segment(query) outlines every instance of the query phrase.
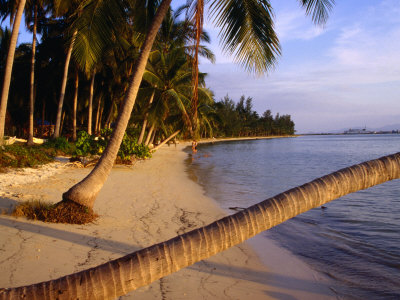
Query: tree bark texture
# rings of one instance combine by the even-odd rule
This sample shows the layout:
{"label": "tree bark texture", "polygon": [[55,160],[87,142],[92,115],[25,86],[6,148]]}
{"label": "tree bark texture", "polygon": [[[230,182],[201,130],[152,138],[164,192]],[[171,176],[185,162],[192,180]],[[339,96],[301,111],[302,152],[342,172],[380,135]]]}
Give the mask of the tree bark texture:
{"label": "tree bark texture", "polygon": [[36,43],[37,21],[37,15],[38,7],[37,3],[35,3],[34,10],[34,22],[33,27],[32,48],[31,66],[30,85],[30,91],[29,112],[29,131],[27,144],[29,145],[33,145],[34,144],[33,140],[34,132],[34,104],[35,100],[34,98],[35,94],[34,83],[35,58],[36,52]]}
{"label": "tree bark texture", "polygon": [[102,126],[102,118],[104,110],[104,103],[101,107],[99,119],[97,131],[99,135],[101,134]]}
{"label": "tree bark texture", "polygon": [[63,199],[73,201],[87,207],[93,207],[97,195],[103,186],[111,170],[115,160],[125,132],[127,127],[145,69],[152,46],[162,22],[169,8],[171,0],[163,0],[158,8],[147,33],[131,78],[128,90],[124,100],[109,142],[100,159],[90,174],[63,194]]}
{"label": "tree bark texture", "polygon": [[60,135],[60,128],[62,113],[63,104],[65,95],[66,86],[68,78],[68,72],[70,61],[76,35],[77,35],[77,31],[73,32],[73,36],[70,44],[68,50],[65,62],[63,76],[61,88],[58,105],[57,115],[56,119],[55,130],[53,136],[53,138],[58,138]]}
{"label": "tree bark texture", "polygon": [[155,125],[154,127],[154,124],[152,124],[147,135],[146,139],[144,144],[147,146],[149,145],[154,129]]}
{"label": "tree bark texture", "polygon": [[98,97],[97,107],[96,114],[95,124],[94,131],[97,136],[99,133],[99,122],[101,107],[101,97]]}
{"label": "tree bark texture", "polygon": [[18,37],[19,29],[26,1],[27,0],[20,0],[18,6],[15,18],[12,32],[10,42],[9,48],[6,60],[4,72],[3,88],[2,89],[0,107],[0,145],[2,145],[4,141],[5,121],[6,117],[7,105],[9,93],[10,84],[15,52]]}
{"label": "tree bark texture", "polygon": [[163,242],[138,251],[96,267],[49,281],[28,286],[1,290],[0,299],[113,299],[204,259],[223,251],[248,239],[261,232],[271,228],[310,209],[320,206],[330,201],[348,194],[391,180],[400,178],[400,152],[346,168],[314,180],[301,186],[289,190],[261,202],[235,214],[225,217],[210,224]]}
{"label": "tree bark texture", "polygon": [[150,141],[148,145],[151,144],[153,144],[154,147],[154,143],[157,132],[157,130],[153,130],[153,133],[151,137]]}
{"label": "tree bark texture", "polygon": [[77,68],[76,67],[75,82],[75,89],[73,103],[73,141],[76,141],[77,139],[77,104],[79,88],[79,72]]}
{"label": "tree bark texture", "polygon": [[62,133],[64,123],[65,117],[66,112],[64,111],[63,111],[61,120],[60,129],[60,133]]}
{"label": "tree bark texture", "polygon": [[90,87],[89,101],[88,112],[88,134],[91,135],[92,135],[92,126],[93,104],[94,85],[95,74],[95,70],[93,70]]}

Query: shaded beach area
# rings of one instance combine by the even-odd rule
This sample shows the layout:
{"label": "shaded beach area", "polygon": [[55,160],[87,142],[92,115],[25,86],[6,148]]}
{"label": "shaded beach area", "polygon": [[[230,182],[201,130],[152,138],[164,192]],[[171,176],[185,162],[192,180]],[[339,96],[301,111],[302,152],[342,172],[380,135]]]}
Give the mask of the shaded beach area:
{"label": "shaded beach area", "polygon": [[[95,223],[86,225],[51,224],[0,215],[0,266],[3,271],[0,275],[0,287],[13,287],[56,278],[71,273],[89,268],[134,251],[163,241],[211,222],[224,216],[225,212],[211,199],[205,196],[203,189],[189,178],[185,164],[188,155],[184,150],[189,144],[184,143],[176,145],[166,146],[157,151],[152,159],[138,162],[133,166],[114,166],[110,176],[96,201],[94,209],[101,216]],[[267,253],[261,261],[252,247],[245,243],[154,282],[150,285],[129,293],[120,299],[327,299],[333,299],[337,297],[329,287],[329,282],[287,251],[279,247],[271,240],[265,244],[252,246]],[[82,179],[90,170],[64,167],[63,169],[35,182],[24,183],[16,180],[1,185],[0,198],[1,208],[7,210],[19,201],[36,199],[55,203],[61,199],[61,194],[72,185]],[[5,182],[12,174],[0,174],[0,182]],[[36,169],[39,175],[42,169]],[[26,175],[32,178],[33,174]]]}

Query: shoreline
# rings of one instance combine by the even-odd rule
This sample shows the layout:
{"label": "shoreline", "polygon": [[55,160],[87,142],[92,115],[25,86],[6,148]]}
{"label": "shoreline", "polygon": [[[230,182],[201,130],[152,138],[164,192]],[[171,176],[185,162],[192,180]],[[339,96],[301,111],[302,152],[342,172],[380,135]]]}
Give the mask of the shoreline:
{"label": "shoreline", "polygon": [[[184,150],[190,143],[182,143],[176,146],[165,146],[157,151],[151,160],[138,162],[133,167],[119,166],[114,167],[95,204],[95,210],[101,217],[95,224],[83,225],[51,224],[0,215],[1,234],[0,239],[1,250],[0,265],[6,271],[0,276],[0,287],[8,287],[29,284],[61,276],[91,267],[147,246],[166,240],[179,234],[209,223],[226,215],[213,199],[205,196],[203,188],[189,178],[184,164],[189,155]],[[246,299],[250,297],[257,299],[331,299],[336,298],[325,284],[315,280],[315,273],[309,277],[302,275],[302,269],[292,262],[283,269],[286,258],[277,266],[269,265],[265,267],[256,253],[246,242],[206,260],[200,262],[154,282],[150,285],[129,293],[120,299]],[[16,185],[6,188],[9,194],[0,196],[2,207],[4,203],[12,204],[20,200],[35,199],[57,202],[65,190],[88,173],[89,169],[67,169],[63,172],[55,174],[34,184]],[[282,257],[280,247],[268,252],[271,258]],[[290,269],[296,269],[295,276]],[[286,269],[284,274],[277,272]]]}

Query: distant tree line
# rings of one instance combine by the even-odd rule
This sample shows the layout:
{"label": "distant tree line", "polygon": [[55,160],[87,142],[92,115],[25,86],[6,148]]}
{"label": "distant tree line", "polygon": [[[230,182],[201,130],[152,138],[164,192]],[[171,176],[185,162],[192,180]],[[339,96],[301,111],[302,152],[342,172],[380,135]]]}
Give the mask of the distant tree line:
{"label": "distant tree line", "polygon": [[238,102],[236,103],[227,95],[221,100],[214,103],[215,117],[215,127],[214,132],[215,136],[224,137],[238,137],[259,136],[282,135],[293,135],[295,132],[295,125],[290,115],[281,115],[278,113],[273,117],[271,110],[266,110],[261,117],[257,112],[253,110],[253,99],[250,97],[241,96]]}

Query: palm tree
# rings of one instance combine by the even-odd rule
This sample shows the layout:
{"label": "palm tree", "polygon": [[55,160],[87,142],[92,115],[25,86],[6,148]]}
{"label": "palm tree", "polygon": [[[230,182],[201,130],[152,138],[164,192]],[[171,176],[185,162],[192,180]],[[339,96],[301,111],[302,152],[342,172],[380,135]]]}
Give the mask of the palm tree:
{"label": "palm tree", "polygon": [[60,130],[62,111],[65,94],[66,87],[68,76],[68,72],[71,56],[75,38],[77,34],[77,31],[74,31],[71,39],[69,44],[65,60],[64,69],[62,80],[61,89],[58,103],[58,107],[55,126],[55,130],[53,136],[53,138],[58,138],[60,135]]}
{"label": "palm tree", "polygon": [[[180,116],[187,128],[191,127],[190,119],[188,111],[190,108],[190,100],[192,93],[192,67],[188,60],[187,56],[184,51],[184,47],[169,48],[168,51],[153,51],[147,65],[147,69],[143,76],[143,80],[151,86],[150,90],[151,94],[149,103],[150,109],[146,112],[144,122],[147,122],[147,117],[152,118],[151,127],[154,131],[154,125],[161,125],[173,113]],[[210,96],[201,86],[200,91],[203,95]],[[200,74],[201,83],[204,85],[204,74]],[[150,131],[145,144],[150,142]],[[208,100],[212,101],[212,97]],[[209,55],[212,57],[212,53]]]}
{"label": "palm tree", "polygon": [[89,98],[88,115],[88,134],[91,135],[92,135],[92,119],[93,103],[94,85],[96,71],[97,70],[93,69],[91,77],[90,90]]}
{"label": "palm tree", "polygon": [[[32,48],[31,67],[30,86],[29,117],[29,123],[28,142],[27,140],[28,145],[32,145],[34,144],[33,140],[34,130],[34,76],[35,64],[36,44],[37,22],[38,8],[38,4],[35,0],[34,2],[33,7],[34,12],[33,13],[33,17],[32,40]],[[30,14],[26,14],[27,17]]]}
{"label": "palm tree", "polygon": [[[233,1],[213,0],[211,7],[217,24],[222,28],[221,33],[222,41],[227,52],[235,55],[238,62],[248,70],[257,72],[266,71],[273,67],[276,61],[276,56],[280,54],[279,42],[273,28],[272,11],[269,1],[260,2],[251,0]],[[99,161],[90,174],[63,194],[63,201],[72,201],[81,205],[92,208],[97,195],[102,187],[112,168],[128,124],[152,46],[162,22],[168,11],[171,0],[162,0],[149,27],[131,78],[129,88],[119,114],[116,125],[109,142]],[[301,4],[305,7],[307,14],[312,14],[314,21],[318,23],[326,20],[328,11],[332,6],[333,0],[300,0]]]}
{"label": "palm tree", "polygon": [[263,201],[233,215],[227,216],[208,225],[176,237],[90,269],[53,280],[36,284],[29,286],[0,290],[0,299],[43,299],[57,299],[61,296],[66,299],[110,299],[120,296],[165,276],[225,250],[246,240],[261,232],[269,229],[312,208],[318,207],[330,201],[351,193],[388,181],[400,178],[400,152],[346,168],[314,180],[301,186],[294,188]]}
{"label": "palm tree", "polygon": [[5,118],[6,114],[9,91],[10,86],[12,69],[13,65],[14,57],[19,30],[20,25],[26,1],[27,0],[20,0],[18,4],[17,12],[16,13],[12,32],[9,49],[6,62],[4,74],[3,86],[1,95],[0,112],[0,145],[2,145],[4,140]]}
{"label": "palm tree", "polygon": [[[78,33],[78,30],[69,27],[65,29],[64,36],[65,40],[69,42],[67,44],[68,46],[65,61],[63,75],[62,79],[61,88],[59,96],[57,113],[56,118],[55,129],[53,134],[53,138],[58,138],[60,135],[60,131],[62,115],[62,111],[65,95],[66,88],[68,77],[68,71],[73,48],[74,46],[76,37]],[[79,13],[80,9],[80,5],[79,1],[75,0],[64,1],[58,0],[54,0],[54,12],[55,17],[63,16],[69,24],[71,24],[71,18],[74,18]]]}
{"label": "palm tree", "polygon": [[[31,66],[30,85],[29,108],[29,119],[28,142],[27,140],[28,145],[33,145],[34,125],[34,119],[35,87],[34,89],[35,83],[34,77],[35,71],[35,66],[36,46],[38,18],[38,11],[43,9],[44,5],[43,0],[33,0],[28,2],[27,9],[25,10],[25,14],[26,24],[28,28],[33,18],[32,33],[32,47]],[[43,12],[40,13],[43,14]]]}

